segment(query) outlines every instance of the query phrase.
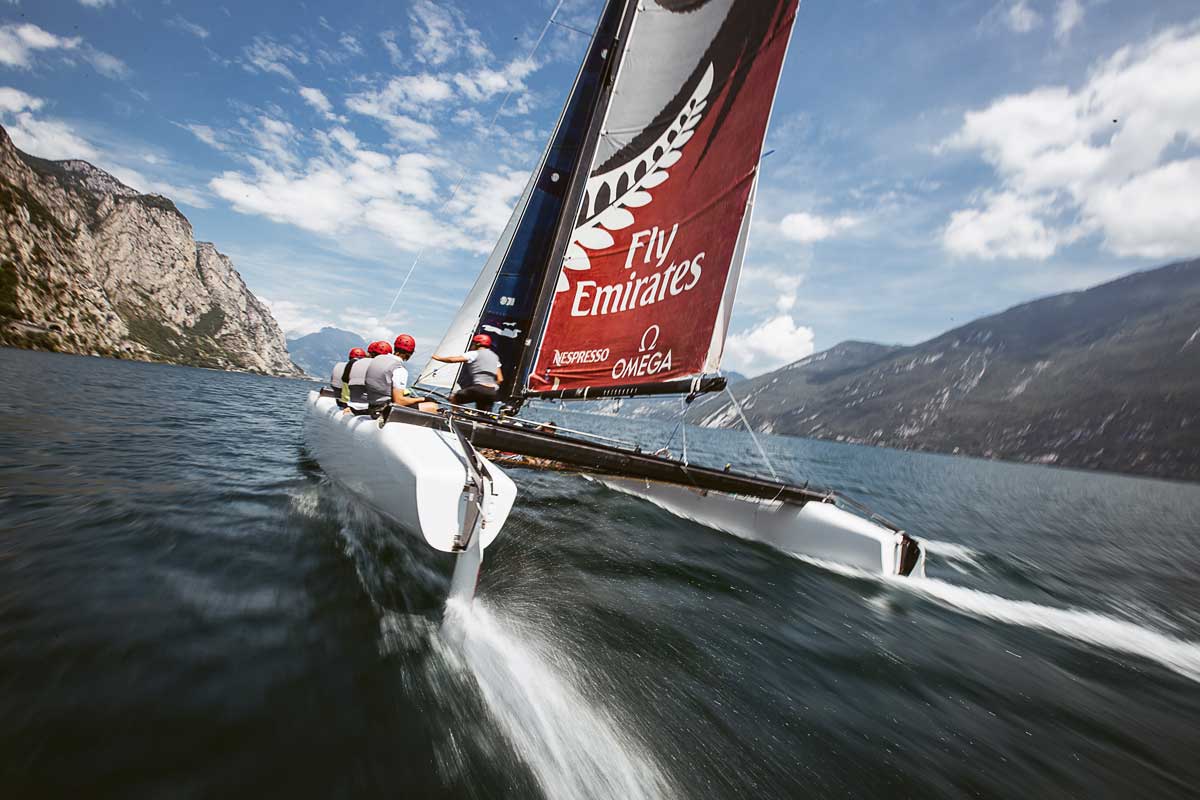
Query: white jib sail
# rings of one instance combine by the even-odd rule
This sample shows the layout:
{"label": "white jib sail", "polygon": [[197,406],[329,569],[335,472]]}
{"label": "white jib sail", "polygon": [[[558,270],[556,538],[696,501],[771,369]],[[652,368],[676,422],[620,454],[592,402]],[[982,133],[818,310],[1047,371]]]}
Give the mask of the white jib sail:
{"label": "white jib sail", "polygon": [[[503,263],[534,188],[539,169],[535,169],[531,174],[510,218],[473,286],[434,352],[436,354],[459,354],[466,350],[477,327],[497,274]],[[449,390],[456,382],[461,364],[439,362],[432,359],[426,363],[417,382],[426,386]]]}

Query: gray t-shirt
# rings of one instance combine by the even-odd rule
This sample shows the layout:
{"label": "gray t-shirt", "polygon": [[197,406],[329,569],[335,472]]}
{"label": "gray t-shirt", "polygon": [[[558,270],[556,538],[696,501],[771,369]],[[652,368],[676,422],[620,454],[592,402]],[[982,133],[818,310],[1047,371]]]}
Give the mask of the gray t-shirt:
{"label": "gray t-shirt", "polygon": [[367,389],[367,401],[371,406],[391,402],[392,392],[395,385],[394,376],[398,370],[403,374],[400,387],[403,391],[407,381],[407,371],[404,367],[403,359],[391,354],[385,354],[374,357],[365,377],[364,381]]}
{"label": "gray t-shirt", "polygon": [[480,348],[463,354],[466,360],[460,373],[458,381],[461,388],[465,388],[476,385],[493,386],[498,386],[496,375],[501,366],[499,356],[489,348]]}

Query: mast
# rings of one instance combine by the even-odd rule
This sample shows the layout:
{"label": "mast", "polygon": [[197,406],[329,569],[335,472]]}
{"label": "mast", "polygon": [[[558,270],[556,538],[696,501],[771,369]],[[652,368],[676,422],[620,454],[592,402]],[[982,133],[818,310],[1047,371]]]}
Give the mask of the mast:
{"label": "mast", "polygon": [[600,83],[600,94],[594,107],[576,168],[573,172],[564,203],[555,231],[554,241],[538,292],[535,314],[517,367],[514,371],[514,380],[507,399],[518,411],[526,396],[527,378],[538,352],[535,340],[540,345],[541,336],[554,299],[559,269],[572,238],[577,218],[589,177],[588,165],[592,162],[608,106],[611,101],[615,77],[622,59],[629,31],[637,11],[639,0],[608,0],[601,21],[602,25],[610,12],[619,9],[620,19],[616,33],[601,53],[605,61]]}
{"label": "mast", "polygon": [[[534,169],[510,219],[466,299],[435,352],[448,353],[464,351],[475,333],[489,333],[506,374],[497,399],[508,403],[522,385],[516,365],[523,361],[525,351],[532,341],[540,291],[552,264],[561,263],[561,250],[557,250],[556,234],[562,217],[574,218],[578,206],[570,197],[578,175],[585,174],[591,159],[594,119],[603,115],[600,98],[610,77],[613,45],[627,6],[626,0],[607,0],[560,116],[540,161]],[[453,386],[459,373],[458,365],[429,361],[418,382],[445,390]]]}

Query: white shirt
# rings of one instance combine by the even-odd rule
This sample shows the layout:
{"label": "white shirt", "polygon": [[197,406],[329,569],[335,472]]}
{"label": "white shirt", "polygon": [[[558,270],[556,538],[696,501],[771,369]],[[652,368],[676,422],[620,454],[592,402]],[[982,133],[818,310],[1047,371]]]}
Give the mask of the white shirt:
{"label": "white shirt", "polygon": [[402,394],[407,390],[408,372],[405,366],[401,365],[396,367],[392,374],[392,386],[393,390],[400,390]]}

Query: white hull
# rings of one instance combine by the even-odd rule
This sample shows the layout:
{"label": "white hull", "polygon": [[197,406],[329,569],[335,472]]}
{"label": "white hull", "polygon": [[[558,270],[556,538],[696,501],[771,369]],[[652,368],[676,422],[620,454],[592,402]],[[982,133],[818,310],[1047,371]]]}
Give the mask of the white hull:
{"label": "white hull", "polygon": [[[455,543],[467,533],[463,527],[470,524],[470,497],[464,489],[471,481],[471,472],[462,447],[453,432],[394,422],[381,427],[377,419],[342,413],[334,400],[310,391],[306,405],[305,435],[308,446],[326,474],[366,500],[374,508],[423,540],[436,550],[455,553]],[[499,535],[517,495],[514,482],[494,464],[485,462],[491,481],[483,500],[483,520],[479,529],[479,548],[485,548]]]}
{"label": "white hull", "polygon": [[[679,485],[605,475],[589,477],[612,489],[648,500],[676,515],[739,537],[764,543],[791,554],[842,564],[885,575],[898,575],[901,535],[829,503],[809,502],[803,505],[702,491]],[[925,554],[923,548],[910,576],[924,577]]]}

